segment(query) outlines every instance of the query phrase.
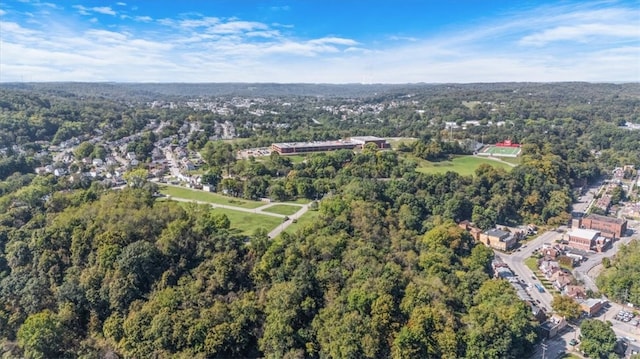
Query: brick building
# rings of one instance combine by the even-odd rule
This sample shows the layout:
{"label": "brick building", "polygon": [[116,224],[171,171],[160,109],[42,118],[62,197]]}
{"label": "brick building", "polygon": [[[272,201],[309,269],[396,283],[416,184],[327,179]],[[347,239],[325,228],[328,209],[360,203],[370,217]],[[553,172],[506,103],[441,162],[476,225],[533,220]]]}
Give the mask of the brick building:
{"label": "brick building", "polygon": [[579,224],[580,228],[600,231],[602,235],[608,238],[620,238],[626,233],[627,227],[627,221],[620,218],[616,218],[593,214],[591,214],[581,219]]}

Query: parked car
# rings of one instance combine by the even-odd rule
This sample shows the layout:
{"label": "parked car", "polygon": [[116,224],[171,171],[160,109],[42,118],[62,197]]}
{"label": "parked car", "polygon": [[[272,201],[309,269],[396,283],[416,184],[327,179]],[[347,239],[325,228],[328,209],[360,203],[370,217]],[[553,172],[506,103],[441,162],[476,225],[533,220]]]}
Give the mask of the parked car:
{"label": "parked car", "polygon": [[574,346],[578,344],[578,341],[575,339],[571,339],[569,343],[570,345]]}

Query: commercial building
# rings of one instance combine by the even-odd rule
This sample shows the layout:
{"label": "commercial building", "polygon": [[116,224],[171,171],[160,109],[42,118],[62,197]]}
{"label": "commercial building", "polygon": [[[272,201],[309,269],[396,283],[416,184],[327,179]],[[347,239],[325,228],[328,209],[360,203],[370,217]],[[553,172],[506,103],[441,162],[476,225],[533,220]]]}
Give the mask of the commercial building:
{"label": "commercial building", "polygon": [[504,251],[510,250],[517,242],[517,238],[509,232],[504,231],[496,229],[491,229],[479,235],[479,241],[492,248]]}
{"label": "commercial building", "polygon": [[582,228],[600,231],[602,235],[608,238],[619,238],[626,234],[627,228],[627,221],[620,218],[616,218],[593,214],[592,214],[580,219],[579,227]]}
{"label": "commercial building", "polygon": [[577,228],[573,228],[568,231],[565,237],[568,246],[577,249],[585,251],[593,250],[598,252],[602,252],[608,249],[611,245],[612,241],[611,239],[601,235],[601,232],[596,230]]}
{"label": "commercial building", "polygon": [[371,143],[375,144],[378,148],[383,149],[390,148],[390,144],[385,139],[373,136],[361,136],[357,137],[353,137],[345,140],[302,142],[278,143],[272,144],[271,149],[280,154],[294,154],[314,152],[323,152],[344,149],[352,150],[362,148],[367,144]]}
{"label": "commercial building", "polygon": [[586,251],[590,251],[595,244],[596,239],[600,236],[600,233],[601,232],[589,229],[573,228],[566,233],[566,239],[568,242],[568,246],[578,249]]}
{"label": "commercial building", "polygon": [[580,305],[583,311],[587,313],[587,315],[591,317],[592,316],[596,314],[602,309],[605,304],[605,301],[598,299],[594,298],[590,298],[580,303]]}

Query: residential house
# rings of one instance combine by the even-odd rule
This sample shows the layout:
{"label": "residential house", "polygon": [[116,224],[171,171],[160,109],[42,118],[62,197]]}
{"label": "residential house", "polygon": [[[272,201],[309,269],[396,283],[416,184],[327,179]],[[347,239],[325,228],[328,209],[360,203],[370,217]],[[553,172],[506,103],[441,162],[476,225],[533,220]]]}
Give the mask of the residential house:
{"label": "residential house", "polygon": [[563,294],[568,296],[576,300],[582,300],[586,298],[586,295],[584,287],[576,285],[568,285],[566,286],[565,286],[562,292]]}
{"label": "residential house", "polygon": [[561,270],[558,270],[553,273],[549,279],[552,283],[554,287],[561,291],[567,286],[571,284],[574,280],[573,276],[572,275]]}
{"label": "residential house", "polygon": [[543,250],[541,252],[544,257],[549,259],[552,260],[557,260],[557,259],[562,253],[561,251],[555,248],[543,248]]}
{"label": "residential house", "polygon": [[560,271],[560,267],[558,263],[559,262],[548,260],[544,260],[540,262],[539,267],[540,271],[544,274],[547,279],[551,278],[551,277],[555,272]]}
{"label": "residential house", "polygon": [[480,228],[476,227],[474,223],[464,220],[458,224],[459,227],[465,230],[467,230],[476,241],[480,241],[480,235],[482,234],[482,230]]}

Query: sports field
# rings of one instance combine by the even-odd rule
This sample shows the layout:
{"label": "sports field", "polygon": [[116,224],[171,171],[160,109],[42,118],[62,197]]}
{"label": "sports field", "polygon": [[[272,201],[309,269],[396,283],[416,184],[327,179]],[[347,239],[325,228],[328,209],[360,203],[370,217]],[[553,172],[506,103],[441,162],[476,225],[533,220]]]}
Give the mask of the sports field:
{"label": "sports field", "polygon": [[487,145],[481,149],[478,153],[478,155],[490,156],[494,156],[501,157],[499,156],[512,157],[516,157],[520,152],[522,150],[518,147],[500,147],[493,145]]}
{"label": "sports field", "polygon": [[513,167],[508,164],[494,160],[473,156],[461,156],[455,158],[450,161],[429,162],[424,160],[419,162],[419,166],[416,170],[422,173],[443,173],[448,171],[455,172],[465,176],[474,175],[477,168],[482,164],[488,164],[497,168],[502,168],[508,171]]}

